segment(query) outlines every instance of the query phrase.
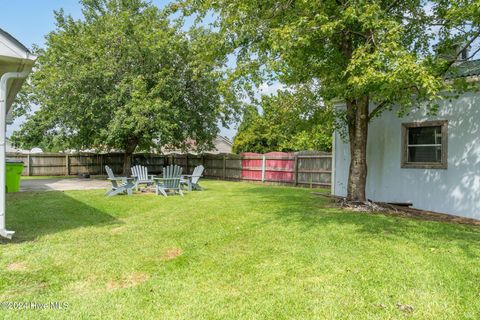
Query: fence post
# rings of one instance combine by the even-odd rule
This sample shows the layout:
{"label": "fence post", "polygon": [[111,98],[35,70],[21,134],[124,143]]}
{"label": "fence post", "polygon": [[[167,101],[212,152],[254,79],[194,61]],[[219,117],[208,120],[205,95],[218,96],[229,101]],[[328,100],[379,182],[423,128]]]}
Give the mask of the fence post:
{"label": "fence post", "polygon": [[265,180],[266,163],[266,157],[267,156],[263,155],[262,160],[262,176],[261,181],[264,182]]}
{"label": "fence post", "polygon": [[227,179],[226,178],[226,156],[224,153],[223,158],[223,180]]}
{"label": "fence post", "polygon": [[30,176],[31,175],[30,164],[31,163],[30,154],[28,154],[27,157],[27,176]]}
{"label": "fence post", "polygon": [[66,157],[65,162],[66,160],[66,175],[69,176],[70,174],[69,161],[70,163],[69,159],[69,155],[67,153]]}
{"label": "fence post", "polygon": [[185,161],[186,165],[185,163],[186,169],[186,173],[189,174],[188,158],[188,151],[185,155]]}
{"label": "fence post", "polygon": [[294,163],[294,185],[297,186],[298,184],[298,156],[299,155],[295,154]]}

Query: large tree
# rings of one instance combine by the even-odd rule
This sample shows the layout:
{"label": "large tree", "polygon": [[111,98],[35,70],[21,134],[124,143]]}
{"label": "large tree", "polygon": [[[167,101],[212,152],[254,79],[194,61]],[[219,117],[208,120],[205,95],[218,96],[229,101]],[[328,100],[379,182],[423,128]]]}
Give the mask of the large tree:
{"label": "large tree", "polygon": [[228,41],[231,51],[237,54],[237,70],[231,76],[246,75],[246,79],[259,80],[266,75],[278,77],[283,83],[292,84],[318,80],[323,98],[332,100],[337,99],[346,102],[346,111],[338,116],[345,121],[350,148],[351,159],[348,183],[348,200],[366,202],[365,189],[367,174],[367,159],[366,150],[369,124],[383,112],[395,107],[401,113],[407,112],[411,107],[424,105],[435,110],[437,101],[442,98],[442,93],[454,89],[454,82],[444,82],[444,75],[452,69],[458,57],[458,51],[453,54],[448,53],[459,45],[467,48],[480,36],[480,18],[478,1],[438,0],[332,0],[310,1],[284,0],[184,0],[180,6],[187,14],[198,14],[200,18],[206,16],[216,19],[216,28]]}
{"label": "large tree", "polygon": [[211,147],[211,143],[218,133],[218,124],[229,121],[236,106],[235,98],[222,88],[222,72],[226,59],[221,55],[211,55],[208,46],[217,46],[218,36],[200,28],[193,29],[186,33],[181,31],[180,26],[169,21],[158,8],[142,0],[82,0],[84,19],[75,20],[61,11],[56,12],[56,29],[47,35],[45,48],[37,50],[38,61],[30,81],[30,88],[23,102],[29,104],[36,104],[40,107],[13,136],[15,142],[24,146],[40,145],[48,149],[76,149],[125,150],[124,173],[130,169],[131,154],[136,150],[148,150],[152,147],[158,148],[165,145],[182,147],[184,142],[194,139],[199,150]]}
{"label": "large tree", "polygon": [[257,152],[262,153],[272,151],[291,151],[314,150],[330,151],[331,147],[333,127],[333,113],[331,107],[325,105],[312,86],[302,86],[286,90],[281,90],[273,95],[264,95],[257,105],[252,105],[245,110],[242,121],[233,142],[233,152]]}

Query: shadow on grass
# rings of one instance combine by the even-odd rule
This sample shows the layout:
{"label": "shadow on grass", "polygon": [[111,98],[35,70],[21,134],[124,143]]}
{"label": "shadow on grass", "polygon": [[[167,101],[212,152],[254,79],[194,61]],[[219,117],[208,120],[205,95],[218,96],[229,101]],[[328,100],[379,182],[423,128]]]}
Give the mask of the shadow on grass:
{"label": "shadow on grass", "polygon": [[329,201],[310,194],[304,190],[298,190],[261,187],[245,190],[245,192],[251,194],[251,201],[255,203],[272,204],[271,208],[279,208],[271,212],[265,223],[270,223],[274,221],[278,223],[294,223],[306,229],[314,228],[320,225],[350,225],[355,226],[355,231],[359,236],[366,235],[391,240],[400,239],[413,241],[421,239],[427,239],[431,241],[433,246],[438,239],[442,242],[448,241],[454,243],[468,255],[479,257],[474,248],[480,247],[480,226],[462,225],[445,222],[432,221],[396,216],[380,213],[369,213],[349,211],[334,207]]}
{"label": "shadow on grass", "polygon": [[50,191],[48,192],[14,193],[7,195],[7,210],[6,221],[7,229],[15,231],[15,234],[12,240],[0,239],[0,244],[5,243],[31,241],[43,236],[77,228],[111,224],[119,224],[120,221],[108,214],[70,197],[62,192]]}

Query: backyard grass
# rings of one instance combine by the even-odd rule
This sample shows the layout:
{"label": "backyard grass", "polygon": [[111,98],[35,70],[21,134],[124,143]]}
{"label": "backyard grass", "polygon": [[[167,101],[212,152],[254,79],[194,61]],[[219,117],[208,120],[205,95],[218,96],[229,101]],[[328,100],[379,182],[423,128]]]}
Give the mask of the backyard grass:
{"label": "backyard grass", "polygon": [[0,240],[0,301],[45,303],[66,302],[68,306],[60,310],[14,310],[0,309],[0,318],[108,319],[134,318],[143,319],[364,319],[480,319],[480,229],[476,227],[344,211],[329,206],[326,200],[311,195],[309,189],[266,186],[245,183],[206,181],[206,191],[165,198],[149,194],[104,198],[102,190],[8,194],[7,226],[17,232],[13,241]]}

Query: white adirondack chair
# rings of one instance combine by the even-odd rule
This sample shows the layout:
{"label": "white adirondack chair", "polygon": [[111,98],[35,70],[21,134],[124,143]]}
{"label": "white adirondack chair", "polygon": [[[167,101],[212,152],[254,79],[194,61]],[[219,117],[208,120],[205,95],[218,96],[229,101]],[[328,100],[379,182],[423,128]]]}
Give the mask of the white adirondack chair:
{"label": "white adirondack chair", "polygon": [[168,191],[173,191],[173,193],[178,193],[183,197],[183,193],[180,187],[180,183],[182,170],[182,167],[175,165],[171,165],[163,168],[163,178],[154,178],[156,186],[156,193],[157,195],[161,194],[166,197]]}
{"label": "white adirondack chair", "polygon": [[149,185],[154,183],[153,179],[156,175],[148,175],[148,171],[147,167],[139,165],[138,165],[131,167],[132,175],[132,176],[136,178],[135,185],[136,190],[138,191],[139,189],[139,184],[144,184]]}
{"label": "white adirondack chair", "polygon": [[132,190],[135,185],[135,178],[119,177],[115,177],[112,170],[109,166],[105,165],[105,170],[108,176],[108,180],[110,180],[112,184],[112,189],[106,192],[106,195],[110,197],[111,196],[122,193],[126,193],[130,196],[132,194]]}
{"label": "white adirondack chair", "polygon": [[187,185],[187,189],[188,191],[197,190],[203,190],[201,186],[200,186],[198,182],[201,177],[202,177],[204,169],[204,165],[200,165],[195,167],[193,173],[190,175],[182,175],[181,183],[182,187],[183,185]]}

